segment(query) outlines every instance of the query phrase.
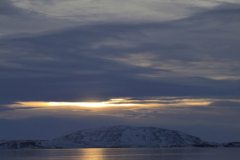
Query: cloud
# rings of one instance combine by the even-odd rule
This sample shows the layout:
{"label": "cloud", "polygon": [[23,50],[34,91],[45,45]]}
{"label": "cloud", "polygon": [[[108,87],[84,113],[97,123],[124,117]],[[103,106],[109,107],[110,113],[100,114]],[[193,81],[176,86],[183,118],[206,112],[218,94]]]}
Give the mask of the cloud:
{"label": "cloud", "polygon": [[0,106],[0,112],[11,111],[15,110],[15,109],[3,106]]}
{"label": "cloud", "polygon": [[[175,19],[183,17],[194,11],[186,7],[185,2],[181,3],[172,1],[161,1],[151,0],[147,1],[131,0],[125,1],[109,0],[87,1],[83,1],[71,0],[67,1],[59,0],[43,1],[29,0],[15,1],[15,5],[22,8],[34,10],[34,11],[45,15],[49,17],[52,17],[60,19],[68,19],[74,21],[79,21],[82,23],[105,21],[139,21],[150,21]],[[192,3],[190,4],[187,5],[193,5]]]}
{"label": "cloud", "polygon": [[132,109],[128,109],[134,112],[145,113],[150,113],[154,112],[154,111],[153,107],[152,109],[142,108],[130,108]]}
{"label": "cloud", "polygon": [[142,115],[139,115],[133,118],[140,119],[144,119],[155,118],[155,116],[144,114],[140,114]]}
{"label": "cloud", "polygon": [[21,14],[22,13],[22,9],[19,8],[14,6],[9,0],[1,0],[0,5],[0,15],[4,15],[6,16],[10,15],[14,15]]}
{"label": "cloud", "polygon": [[43,14],[47,17],[58,19],[67,19],[73,21],[77,21],[85,24],[95,22],[130,22],[132,23],[137,22],[162,21],[166,21],[178,19],[185,17],[197,12],[217,6],[222,3],[226,2],[235,3],[239,3],[238,0],[211,0],[207,1],[197,0],[192,1],[184,0],[175,1],[151,0],[146,1],[132,0],[116,1],[118,0],[106,0],[90,1],[84,0],[80,1],[76,0],[70,0],[66,1],[62,0],[44,0],[40,1],[34,0],[20,0],[22,1],[13,0],[15,6],[28,10],[32,10],[40,14]]}
{"label": "cloud", "polygon": [[1,38],[5,38],[11,36],[15,36],[13,37],[20,36],[28,36],[32,34],[37,33],[46,32],[50,30],[57,30],[77,25],[76,24],[76,23],[65,21],[67,20],[57,20],[52,18],[48,18],[32,10],[27,10],[23,8],[14,5],[12,0],[1,0],[0,5],[0,32]]}
{"label": "cloud", "polygon": [[217,101],[212,103],[208,106],[212,107],[227,108],[235,108],[240,109],[240,102],[238,101]]}
{"label": "cloud", "polygon": [[73,111],[88,112],[98,112],[96,110],[88,109],[74,109]]}
{"label": "cloud", "polygon": [[144,114],[140,113],[140,114],[136,112],[137,113],[127,112],[126,111],[122,112],[120,111],[119,113],[115,114],[114,115],[114,116],[127,119],[131,121],[131,120],[138,119],[149,119],[156,118],[154,117],[158,115],[147,114]]}
{"label": "cloud", "polygon": [[21,107],[9,107],[1,105],[0,106],[0,112],[13,111],[23,109],[33,109],[37,107],[23,107],[25,108]]}
{"label": "cloud", "polygon": [[[239,50],[238,42],[239,38],[235,36],[238,31],[239,21],[237,17],[232,18],[232,12],[219,12],[222,14],[216,14],[209,11],[178,21],[147,24],[132,25],[126,24],[110,24],[96,25],[78,28],[63,33],[63,34],[43,36],[33,44],[43,41],[51,48],[55,46],[61,46],[61,50],[69,53],[65,48],[71,48],[72,52],[77,51],[81,54],[83,52],[88,53],[98,58],[114,60],[116,62],[124,63],[128,65],[132,65],[137,67],[141,67],[141,70],[148,69],[155,70],[155,73],[141,73],[141,75],[149,76],[166,77],[176,76],[181,77],[184,72],[184,76],[193,77],[203,77],[215,79],[239,79],[238,71],[240,66],[238,61],[239,55],[235,52]],[[234,24],[223,22],[225,21],[219,18],[224,16]],[[71,44],[65,43],[64,39],[71,39]],[[78,44],[80,48],[76,48],[73,44]],[[219,22],[223,26],[219,28]],[[145,57],[150,57],[147,61]],[[73,55],[70,53],[69,58]]]}
{"label": "cloud", "polygon": [[[238,50],[240,50],[239,45],[238,28],[239,22],[238,13],[239,5],[222,4],[224,5],[175,21],[132,24],[118,22],[95,24],[70,28],[64,30],[38,34],[38,35],[3,38],[0,42],[1,51],[0,56],[1,82],[2,92],[1,99],[5,101],[74,101],[93,98],[100,99],[109,99],[113,97],[133,97],[156,96],[183,96],[192,95],[196,96],[223,95],[239,95],[239,73],[240,67]],[[230,20],[228,24],[223,23],[226,19]],[[222,15],[226,18],[221,19]]]}

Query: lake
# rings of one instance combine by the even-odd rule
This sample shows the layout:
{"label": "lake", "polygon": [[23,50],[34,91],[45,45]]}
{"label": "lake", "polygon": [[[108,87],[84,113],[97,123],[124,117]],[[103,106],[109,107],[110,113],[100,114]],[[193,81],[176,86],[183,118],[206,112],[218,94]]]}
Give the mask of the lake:
{"label": "lake", "polygon": [[240,154],[240,148],[86,148],[82,149],[33,149],[11,150],[0,150],[0,159],[3,160],[225,160],[229,159],[234,160],[239,160]]}

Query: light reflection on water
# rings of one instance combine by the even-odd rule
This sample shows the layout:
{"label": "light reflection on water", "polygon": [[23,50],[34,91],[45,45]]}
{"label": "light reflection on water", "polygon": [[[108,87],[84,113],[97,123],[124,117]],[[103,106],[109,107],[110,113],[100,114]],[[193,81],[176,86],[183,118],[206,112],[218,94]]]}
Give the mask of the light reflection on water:
{"label": "light reflection on water", "polygon": [[60,149],[26,150],[0,150],[0,159],[7,160],[158,160],[202,160],[224,160],[228,159],[235,160],[239,160],[240,154],[240,148],[137,148],[139,149],[133,148],[94,148],[92,149]]}

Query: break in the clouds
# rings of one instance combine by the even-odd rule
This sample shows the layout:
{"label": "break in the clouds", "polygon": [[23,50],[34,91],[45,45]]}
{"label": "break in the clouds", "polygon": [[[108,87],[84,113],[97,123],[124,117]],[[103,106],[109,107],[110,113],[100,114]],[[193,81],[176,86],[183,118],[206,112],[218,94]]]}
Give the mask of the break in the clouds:
{"label": "break in the clouds", "polygon": [[[1,133],[2,137],[14,139],[16,127],[30,128],[34,130],[21,130],[21,134],[18,138],[27,137],[27,132],[32,133],[31,138],[42,138],[36,125],[45,125],[50,129],[44,138],[54,138],[58,134],[68,133],[79,129],[109,125],[126,124],[154,126],[176,129],[204,137],[208,140],[215,138],[218,142],[223,137],[230,137],[222,140],[239,140],[239,128],[240,62],[239,47],[240,37],[240,4],[237,0],[221,1],[214,0],[206,1],[199,0],[191,1],[184,0],[174,1],[137,1],[133,0],[125,1],[115,1],[102,0],[98,1],[26,0],[1,0],[0,5],[0,113],[0,125],[7,130]],[[222,131],[217,138],[213,133]],[[51,125],[56,127],[56,131],[51,130]],[[51,122],[46,124],[45,118]],[[100,108],[88,108],[92,106]],[[74,130],[77,126],[81,127]]]}

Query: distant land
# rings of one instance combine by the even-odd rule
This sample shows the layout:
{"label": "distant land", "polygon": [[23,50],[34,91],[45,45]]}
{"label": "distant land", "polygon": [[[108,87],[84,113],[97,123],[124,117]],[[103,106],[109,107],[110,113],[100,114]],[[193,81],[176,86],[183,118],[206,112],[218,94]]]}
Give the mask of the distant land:
{"label": "distant land", "polygon": [[70,134],[51,140],[13,140],[9,141],[5,140],[0,141],[0,149],[46,149],[69,148],[149,148],[172,147],[240,147],[240,142],[219,143],[213,142],[207,142],[202,140],[198,137],[187,134],[183,132],[153,127],[138,127],[127,125],[119,125],[121,126],[106,127],[95,129],[80,130],[74,133]]}

